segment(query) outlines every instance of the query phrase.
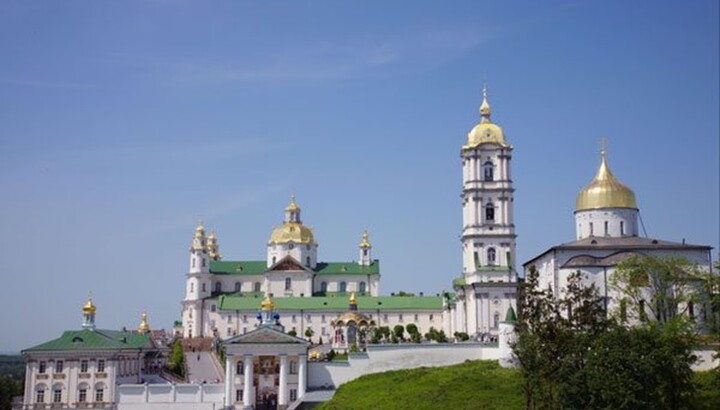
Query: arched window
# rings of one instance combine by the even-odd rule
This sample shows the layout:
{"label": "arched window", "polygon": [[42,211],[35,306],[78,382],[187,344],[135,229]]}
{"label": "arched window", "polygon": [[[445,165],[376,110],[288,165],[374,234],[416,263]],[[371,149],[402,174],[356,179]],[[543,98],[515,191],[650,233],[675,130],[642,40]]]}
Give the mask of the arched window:
{"label": "arched window", "polygon": [[346,282],[342,281],[344,282],[340,282],[339,288],[339,292],[344,293],[342,292],[346,292],[347,288],[347,286]]}
{"label": "arched window", "polygon": [[623,235],[624,235],[624,221],[620,221],[620,234]]}
{"label": "arched window", "polygon": [[98,402],[103,402],[104,400],[104,393],[105,387],[103,383],[99,383],[95,385],[95,401]]}
{"label": "arched window", "polygon": [[272,264],[274,265],[276,262],[276,258],[274,255],[272,258]]}
{"label": "arched window", "polygon": [[485,182],[486,181],[493,181],[494,177],[494,167],[492,162],[489,161],[484,163],[483,168],[483,173]]}
{"label": "arched window", "polygon": [[497,329],[499,325],[500,318],[500,314],[496,312],[493,317],[493,328]]}
{"label": "arched window", "polygon": [[285,281],[285,290],[288,291],[292,289],[292,283],[291,278],[286,278]]}
{"label": "arched window", "polygon": [[321,281],[320,288],[322,289],[320,289],[322,293],[326,293],[327,291],[327,282],[323,281],[322,283]]}
{"label": "arched window", "polygon": [[194,283],[190,283],[190,293],[193,293],[194,291]]}
{"label": "arched window", "polygon": [[235,282],[234,289],[235,292],[237,293],[241,292],[241,282]]}
{"label": "arched window", "polygon": [[485,216],[486,221],[494,221],[494,211],[495,209],[492,203],[488,203],[485,207]]}
{"label": "arched window", "polygon": [[193,257],[191,261],[191,264],[192,268],[195,268],[196,264],[196,259]]}
{"label": "arched window", "polygon": [[243,361],[238,361],[236,365],[236,374],[239,375],[243,374],[244,372],[244,366]]}
{"label": "arched window", "polygon": [[495,265],[496,263],[496,252],[495,248],[489,248],[487,251],[487,255],[488,265]]}
{"label": "arched window", "polygon": [[89,389],[89,385],[86,383],[81,383],[78,387],[78,402],[82,403],[86,403],[87,401],[87,393]]}
{"label": "arched window", "polygon": [[39,403],[44,403],[45,401],[45,396],[46,386],[43,384],[39,384],[36,388],[36,402]]}
{"label": "arched window", "polygon": [[607,221],[605,221],[604,224],[604,235],[607,236],[608,236],[609,232],[608,226],[609,222]]}
{"label": "arched window", "polygon": [[364,281],[359,283],[359,291],[361,294],[366,292],[366,281],[365,283]]}
{"label": "arched window", "polygon": [[255,282],[253,288],[254,292],[260,292],[261,290],[261,286],[260,282]]}
{"label": "arched window", "polygon": [[216,282],[215,285],[215,292],[219,292],[218,293],[222,291],[222,286],[221,282]]}

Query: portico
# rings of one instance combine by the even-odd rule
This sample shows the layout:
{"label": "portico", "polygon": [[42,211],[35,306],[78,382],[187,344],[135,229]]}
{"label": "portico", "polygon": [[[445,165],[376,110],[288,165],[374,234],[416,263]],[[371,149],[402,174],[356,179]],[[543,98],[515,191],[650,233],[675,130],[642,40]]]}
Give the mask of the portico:
{"label": "portico", "polygon": [[259,315],[262,321],[261,325],[253,331],[228,339],[223,343],[226,355],[225,392],[225,404],[227,408],[242,409],[284,409],[304,394],[307,386],[307,353],[309,344],[306,340],[286,334],[277,322],[279,316],[274,311],[274,304],[267,296],[262,304],[262,311]]}

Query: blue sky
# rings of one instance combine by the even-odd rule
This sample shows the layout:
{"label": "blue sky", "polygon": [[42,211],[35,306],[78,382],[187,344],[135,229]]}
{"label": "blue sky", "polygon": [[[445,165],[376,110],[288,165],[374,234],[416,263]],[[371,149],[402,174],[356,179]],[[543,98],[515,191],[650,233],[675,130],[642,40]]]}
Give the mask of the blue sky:
{"label": "blue sky", "polygon": [[262,259],[271,229],[282,222],[282,211],[294,191],[303,210],[304,221],[315,229],[321,261],[355,260],[362,230],[368,228],[382,268],[381,292],[405,291],[435,293],[448,288],[461,271],[460,148],[478,118],[482,86],[487,83],[494,118],[515,148],[513,159],[518,259],[523,262],[551,246],[574,239],[573,209],[576,193],[592,179],[599,162],[599,138],[608,137],[609,163],[616,176],[635,191],[649,236],[714,246],[717,259],[719,166],[718,2],[702,1],[429,2],[170,2],[0,2],[0,247],[4,252],[0,293],[0,351],[18,351],[80,326],[80,307],[91,290],[97,303],[99,327],[137,326],[141,311],[148,311],[152,327],[168,327],[179,315],[191,236],[198,218],[217,231],[225,259]]}

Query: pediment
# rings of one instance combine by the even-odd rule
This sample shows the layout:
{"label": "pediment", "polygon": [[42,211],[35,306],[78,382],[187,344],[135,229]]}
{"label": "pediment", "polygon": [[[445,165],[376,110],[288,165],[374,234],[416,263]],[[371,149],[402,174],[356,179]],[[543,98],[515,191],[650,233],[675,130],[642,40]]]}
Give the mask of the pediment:
{"label": "pediment", "polygon": [[291,344],[306,345],[310,344],[306,340],[292,336],[268,326],[269,327],[261,327],[245,334],[239,335],[227,340],[223,343],[227,345],[232,344]]}
{"label": "pediment", "polygon": [[295,259],[291,256],[288,255],[283,258],[270,267],[267,271],[309,271],[309,269],[301,264]]}

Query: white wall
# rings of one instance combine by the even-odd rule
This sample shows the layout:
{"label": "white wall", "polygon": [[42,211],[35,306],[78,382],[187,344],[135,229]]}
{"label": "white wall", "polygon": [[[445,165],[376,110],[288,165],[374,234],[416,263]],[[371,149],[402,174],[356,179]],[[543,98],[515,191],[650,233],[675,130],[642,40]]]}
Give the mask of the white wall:
{"label": "white wall", "polygon": [[129,384],[118,386],[117,392],[118,410],[151,410],[192,409],[205,410],[218,409],[222,407],[224,398],[224,384],[206,384],[202,385],[194,384]]}
{"label": "white wall", "polygon": [[367,353],[350,354],[347,362],[308,362],[308,388],[321,388],[325,386],[337,386],[367,374],[403,369],[445,366],[461,363],[467,360],[490,360],[499,358],[499,348],[495,346],[488,346],[477,343],[468,343],[442,344],[428,343],[430,344],[386,345],[369,345]]}

